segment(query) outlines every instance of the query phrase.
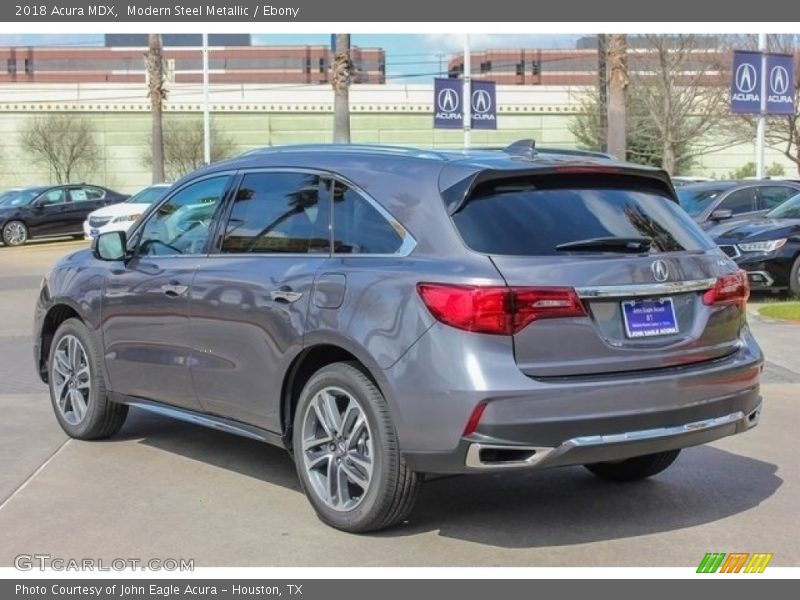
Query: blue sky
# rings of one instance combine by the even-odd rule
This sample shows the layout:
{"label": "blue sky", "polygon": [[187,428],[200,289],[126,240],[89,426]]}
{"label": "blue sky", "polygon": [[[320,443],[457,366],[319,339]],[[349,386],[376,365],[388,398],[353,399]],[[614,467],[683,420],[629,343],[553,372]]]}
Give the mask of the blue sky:
{"label": "blue sky", "polygon": [[[375,46],[385,48],[387,58],[387,76],[390,81],[414,83],[429,80],[441,67],[446,70],[447,60],[450,55],[461,51],[463,45],[462,36],[458,34],[352,34],[351,43],[362,47]],[[572,48],[580,35],[559,34],[555,35],[489,34],[477,34],[470,37],[472,50],[483,50],[491,48]],[[33,34],[0,34],[0,46],[32,45],[37,46],[67,46],[102,45],[104,37],[100,34],[37,35]],[[322,34],[253,34],[253,44],[263,45],[330,44],[330,35]]]}

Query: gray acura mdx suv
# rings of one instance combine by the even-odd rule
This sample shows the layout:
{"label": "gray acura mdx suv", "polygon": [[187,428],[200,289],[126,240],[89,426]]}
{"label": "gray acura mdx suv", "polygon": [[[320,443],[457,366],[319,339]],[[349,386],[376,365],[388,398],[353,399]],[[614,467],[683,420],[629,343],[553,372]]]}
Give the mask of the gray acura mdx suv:
{"label": "gray acura mdx suv", "polygon": [[407,517],[426,474],[458,474],[582,464],[599,477],[631,481],[659,473],[672,463],[681,449],[747,430],[759,421],[762,355],[746,324],[747,279],[678,206],[666,173],[580,153],[537,152],[531,142],[520,142],[503,151],[441,152],[370,146],[303,146],[264,149],[204,168],[180,180],[130,231],[99,235],[91,250],[78,251],[59,262],[45,278],[36,308],[34,357],[37,370],[48,384],[56,417],[68,435],[81,439],[106,438],[121,429],[130,405],[284,446],[293,456],[303,488],[322,521],[346,531],[364,532],[389,526]]}

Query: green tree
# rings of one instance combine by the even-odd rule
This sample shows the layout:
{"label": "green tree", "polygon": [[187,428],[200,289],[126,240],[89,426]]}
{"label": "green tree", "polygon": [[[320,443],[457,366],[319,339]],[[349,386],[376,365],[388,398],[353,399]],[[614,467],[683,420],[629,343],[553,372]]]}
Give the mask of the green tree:
{"label": "green tree", "polygon": [[[745,164],[741,167],[729,173],[727,177],[729,179],[738,180],[756,176],[756,163],[751,161]],[[784,166],[774,161],[772,164],[766,168],[766,176],[771,177],[781,177],[785,175],[785,171]]]}

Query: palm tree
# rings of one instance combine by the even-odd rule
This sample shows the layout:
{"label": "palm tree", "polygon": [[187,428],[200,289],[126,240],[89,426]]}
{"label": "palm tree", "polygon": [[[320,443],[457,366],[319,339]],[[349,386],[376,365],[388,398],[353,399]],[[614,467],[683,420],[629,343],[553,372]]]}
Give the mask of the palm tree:
{"label": "palm tree", "polygon": [[625,34],[610,34],[607,38],[607,54],[608,92],[607,97],[608,107],[607,130],[607,151],[621,160],[626,160],[626,114],[627,110],[626,95],[626,90],[628,83],[627,58],[627,39]]}
{"label": "palm tree", "polygon": [[164,182],[164,152],[163,141],[162,108],[163,102],[166,98],[166,91],[164,85],[164,74],[161,38],[159,34],[148,34],[147,70],[148,74],[148,82],[152,121],[151,127],[152,153],[152,183],[159,183]]}
{"label": "palm tree", "polygon": [[332,84],[334,92],[334,122],[333,139],[334,143],[350,143],[350,135],[349,89],[351,76],[352,64],[350,57],[350,34],[335,34],[335,48],[332,78]]}

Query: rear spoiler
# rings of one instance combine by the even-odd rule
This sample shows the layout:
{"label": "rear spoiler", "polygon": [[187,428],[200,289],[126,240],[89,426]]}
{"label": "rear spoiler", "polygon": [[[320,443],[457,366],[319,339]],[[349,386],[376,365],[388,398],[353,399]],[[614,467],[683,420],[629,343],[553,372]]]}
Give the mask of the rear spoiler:
{"label": "rear spoiler", "polygon": [[583,163],[562,163],[555,165],[540,166],[530,169],[483,169],[470,171],[462,166],[446,165],[443,169],[439,179],[441,195],[449,215],[453,215],[463,208],[476,188],[484,183],[502,180],[560,176],[573,174],[582,176],[599,175],[606,175],[614,177],[637,179],[646,185],[657,188],[662,191],[674,202],[678,203],[669,175],[663,170],[648,170],[640,167],[609,163],[599,164],[589,164]]}

